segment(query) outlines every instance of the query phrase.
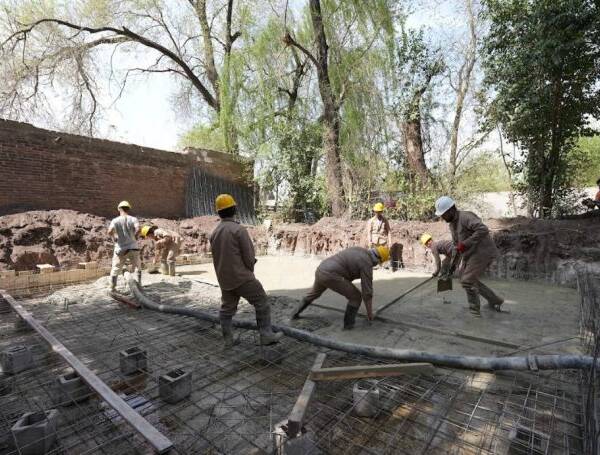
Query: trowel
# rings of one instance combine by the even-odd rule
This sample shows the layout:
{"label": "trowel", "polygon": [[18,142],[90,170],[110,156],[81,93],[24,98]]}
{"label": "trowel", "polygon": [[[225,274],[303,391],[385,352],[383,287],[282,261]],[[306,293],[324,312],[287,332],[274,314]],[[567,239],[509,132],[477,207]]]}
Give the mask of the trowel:
{"label": "trowel", "polygon": [[459,258],[456,248],[452,252],[450,264],[447,271],[438,279],[437,286],[437,293],[447,291],[453,289],[452,282],[452,276],[456,267],[456,263]]}

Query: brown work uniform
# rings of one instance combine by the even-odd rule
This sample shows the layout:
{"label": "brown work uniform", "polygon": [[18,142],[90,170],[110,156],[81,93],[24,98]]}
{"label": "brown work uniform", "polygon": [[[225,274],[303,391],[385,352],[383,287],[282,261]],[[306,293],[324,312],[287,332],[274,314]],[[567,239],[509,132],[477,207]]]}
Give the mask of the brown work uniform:
{"label": "brown work uniform", "polygon": [[465,245],[466,249],[462,256],[460,275],[461,283],[466,292],[470,302],[481,294],[492,305],[499,305],[504,301],[491,290],[478,279],[497,256],[498,251],[489,233],[488,228],[477,215],[468,211],[457,211],[454,220],[449,225],[454,243],[457,244],[461,242]]}
{"label": "brown work uniform", "polygon": [[172,263],[175,264],[176,258],[179,254],[182,243],[181,237],[175,232],[160,228],[156,228],[153,233],[157,240],[156,243],[156,260],[160,260],[161,263],[166,264]]}
{"label": "brown work uniform", "polygon": [[267,303],[267,296],[260,282],[254,276],[254,266],[256,262],[254,247],[247,230],[232,218],[223,218],[210,236],[210,241],[213,263],[222,294],[222,305],[220,311],[221,318],[230,318],[235,315],[240,297],[244,297],[251,304],[255,307],[257,314],[264,309]]}
{"label": "brown work uniform", "polygon": [[[433,241],[430,250],[434,259],[435,265],[435,269],[434,274],[443,273],[447,270],[450,264],[452,253],[455,247],[453,242],[450,240]],[[444,255],[445,257],[442,263],[440,255]]]}
{"label": "brown work uniform", "polygon": [[[315,273],[315,280],[311,291],[303,299],[305,303],[309,304],[321,296],[326,289],[330,289],[348,299],[348,306],[359,307],[362,299],[366,301],[373,297],[373,268],[379,261],[369,249],[358,247],[351,247],[336,254],[324,260],[318,267]],[[351,282],[357,278],[361,278],[361,286],[362,294]]]}
{"label": "brown work uniform", "polygon": [[368,246],[371,247],[381,245],[388,245],[388,237],[391,229],[390,228],[389,221],[383,215],[380,220],[376,215],[367,221],[367,236]]}

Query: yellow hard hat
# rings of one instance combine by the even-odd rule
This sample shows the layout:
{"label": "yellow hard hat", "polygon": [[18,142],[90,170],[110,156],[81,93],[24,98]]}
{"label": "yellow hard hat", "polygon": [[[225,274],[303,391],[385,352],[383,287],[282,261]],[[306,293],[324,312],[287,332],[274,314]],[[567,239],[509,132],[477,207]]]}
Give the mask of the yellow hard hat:
{"label": "yellow hard hat", "polygon": [[153,227],[150,225],[145,225],[141,228],[140,233],[140,235],[145,238],[148,234],[150,230]]}
{"label": "yellow hard hat", "polygon": [[118,208],[127,208],[131,209],[131,206],[129,202],[125,200],[123,200],[118,204]]}
{"label": "yellow hard hat", "polygon": [[383,203],[379,202],[373,206],[373,211],[376,212],[382,212],[384,211],[384,207]]}
{"label": "yellow hard hat", "polygon": [[225,209],[236,206],[236,203],[234,199],[231,195],[227,194],[221,194],[219,195],[218,195],[215,201],[216,211],[218,212]]}
{"label": "yellow hard hat", "polygon": [[431,240],[432,240],[432,238],[431,234],[427,233],[423,233],[420,238],[420,242],[424,247],[428,241]]}
{"label": "yellow hard hat", "polygon": [[384,263],[388,261],[390,257],[390,251],[388,247],[386,246],[377,246],[375,249],[380,259],[380,263]]}

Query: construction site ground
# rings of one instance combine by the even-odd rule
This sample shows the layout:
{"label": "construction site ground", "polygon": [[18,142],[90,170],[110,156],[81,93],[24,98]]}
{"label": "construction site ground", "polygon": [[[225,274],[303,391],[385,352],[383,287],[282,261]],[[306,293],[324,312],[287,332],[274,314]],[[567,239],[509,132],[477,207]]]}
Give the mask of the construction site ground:
{"label": "construction site ground", "polygon": [[[255,272],[265,289],[273,298],[273,308],[277,321],[293,325],[302,325],[302,320],[327,322],[327,326],[320,330],[325,335],[350,342],[464,355],[500,355],[512,352],[538,352],[581,353],[581,344],[579,338],[579,298],[577,290],[541,283],[510,280],[485,280],[488,285],[506,299],[502,313],[490,310],[482,298],[482,318],[474,318],[469,314],[465,294],[458,279],[453,279],[453,291],[438,293],[435,279],[415,290],[381,313],[380,317],[369,324],[365,317],[366,313],[363,304],[355,330],[349,331],[342,330],[342,319],[346,301],[341,295],[328,291],[304,312],[299,322],[289,320],[291,305],[275,297],[282,296],[298,300],[310,290],[314,277],[314,272],[320,262],[320,258],[289,256],[265,256],[258,259]],[[379,268],[374,271],[374,311],[432,275],[427,273]],[[216,284],[216,277],[212,263],[179,267],[178,271],[184,277]],[[360,287],[360,279],[354,283]]]}
{"label": "construction site ground", "polygon": [[[318,352],[326,352],[325,367],[393,363],[324,349],[286,337],[278,347],[280,357],[266,361],[255,331],[235,330],[241,344],[224,352],[219,326],[200,320],[127,307],[111,298],[106,291],[110,281],[107,276],[95,282],[63,288],[50,295],[21,301],[36,318],[128,403],[174,443],[174,453],[192,454],[272,453],[278,424],[286,421]],[[306,439],[312,448],[305,453],[348,454],[451,454],[583,453],[584,422],[580,372],[567,370],[550,372],[471,372],[436,367],[433,373],[381,379],[376,382],[380,394],[379,409],[371,418],[355,416],[351,380],[319,383],[305,417]],[[489,285],[508,298],[507,313],[494,313],[484,308],[482,320],[474,320],[468,315],[463,291],[455,280],[455,290],[437,296],[434,281],[402,299],[371,324],[361,317],[353,331],[341,331],[343,298],[327,291],[317,303],[337,310],[309,307],[301,319],[290,324],[289,313],[311,284],[318,259],[286,256],[260,257],[255,272],[268,291],[276,323],[289,324],[327,336],[358,343],[468,355],[527,355],[529,347],[565,339],[569,340],[533,350],[537,352],[578,352],[578,296],[576,290],[535,283],[490,281]],[[55,391],[56,377],[70,370],[37,334],[19,329],[13,312],[0,318],[0,350],[19,343],[32,347],[36,366],[14,376],[11,392],[0,392],[0,454],[18,454],[11,442],[9,428],[22,413],[58,407],[60,413],[58,440],[52,454],[99,453],[113,454],[148,453],[150,447],[95,394],[85,402],[57,404]],[[218,313],[220,294],[211,264],[178,267],[179,277],[144,274],[144,292],[156,302]],[[379,269],[375,271],[375,310],[429,275],[421,273]],[[179,368],[193,375],[191,396],[176,404],[168,404],[159,397],[158,376]],[[124,375],[119,368],[119,352],[135,346],[147,351],[148,367],[138,375]],[[237,318],[255,319],[252,306],[242,301]],[[120,280],[119,291],[128,293],[124,281]]]}

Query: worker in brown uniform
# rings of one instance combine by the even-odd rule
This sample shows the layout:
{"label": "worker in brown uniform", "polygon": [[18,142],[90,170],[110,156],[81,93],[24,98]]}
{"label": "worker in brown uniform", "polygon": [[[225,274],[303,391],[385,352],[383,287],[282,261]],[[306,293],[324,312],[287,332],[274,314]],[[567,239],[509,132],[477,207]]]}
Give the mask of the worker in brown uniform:
{"label": "worker in brown uniform", "polygon": [[[423,233],[420,238],[420,243],[431,252],[435,263],[435,269],[431,276],[436,277],[441,273],[443,275],[448,272],[451,264],[453,251],[455,250],[454,243],[450,240],[442,240],[434,241],[430,233]],[[441,260],[440,255],[444,255],[445,256],[443,261]]]}
{"label": "worker in brown uniform", "polygon": [[182,243],[182,239],[178,233],[152,225],[144,225],[141,230],[140,233],[143,238],[147,238],[155,240],[155,248],[156,252],[153,260],[153,264],[161,263],[160,270],[163,275],[175,276],[176,259],[180,251]]}
{"label": "worker in brown uniform", "polygon": [[232,319],[237,311],[238,304],[241,296],[255,307],[257,325],[259,330],[261,344],[265,345],[277,343],[283,334],[279,332],[273,332],[271,324],[271,309],[267,300],[267,296],[260,282],[255,278],[254,269],[256,261],[254,247],[247,230],[233,219],[236,212],[236,202],[230,194],[221,194],[216,199],[215,203],[220,222],[210,235],[210,243],[213,262],[222,295],[222,303],[220,311],[220,320],[225,347],[231,347],[233,343]]}
{"label": "worker in brown uniform", "polygon": [[454,200],[447,196],[442,196],[435,202],[435,214],[442,217],[449,225],[453,241],[456,246],[457,253],[461,255],[460,276],[461,284],[466,292],[471,314],[480,318],[480,294],[488,301],[490,308],[500,311],[504,300],[484,284],[479,279],[493,260],[497,257],[498,253],[496,246],[489,233],[489,229],[478,216],[471,212],[457,210]]}
{"label": "worker in brown uniform", "polygon": [[[354,327],[356,315],[363,300],[367,310],[368,320],[373,320],[372,304],[373,292],[373,267],[387,261],[389,257],[389,249],[385,246],[377,246],[376,248],[368,249],[360,247],[352,247],[344,250],[322,261],[316,270],[314,283],[310,292],[301,301],[292,315],[292,319],[297,319],[306,308],[323,294],[325,290],[330,289],[348,299],[344,317],[344,329],[350,329]],[[361,292],[353,285],[351,281],[361,278]]]}
{"label": "worker in brown uniform", "polygon": [[374,248],[378,246],[384,246],[391,247],[391,231],[388,219],[383,214],[384,206],[380,201],[373,206],[374,216],[367,221],[367,246],[370,248]]}

